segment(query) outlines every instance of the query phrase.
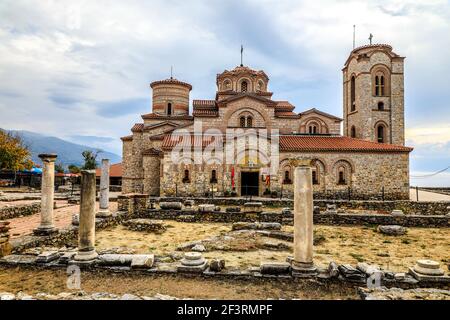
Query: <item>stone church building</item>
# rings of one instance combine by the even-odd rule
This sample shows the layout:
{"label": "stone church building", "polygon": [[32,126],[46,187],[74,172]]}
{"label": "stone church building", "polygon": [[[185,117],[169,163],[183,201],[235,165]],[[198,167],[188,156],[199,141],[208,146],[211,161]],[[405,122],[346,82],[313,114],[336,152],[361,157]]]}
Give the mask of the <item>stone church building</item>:
{"label": "stone church building", "polygon": [[[293,196],[293,170],[288,159],[305,158],[313,160],[313,182],[315,198],[347,198],[373,199],[383,197],[387,199],[409,199],[409,154],[413,149],[404,146],[404,57],[394,53],[391,46],[383,44],[374,44],[353,49],[343,66],[343,118],[312,108],[299,113],[295,112],[295,106],[287,101],[273,100],[269,87],[269,76],[263,71],[258,71],[242,65],[218,74],[216,80],[217,89],[214,100],[193,100],[191,114],[189,94],[192,88],[190,84],[173,78],[152,82],[152,111],[141,116],[142,120],[131,128],[132,135],[121,138],[123,142],[123,193],[139,192],[157,196],[193,196],[218,195]],[[265,154],[246,145],[253,136],[260,139],[262,135],[270,146]],[[226,161],[216,153],[218,149],[230,151],[232,161]],[[181,144],[185,150],[192,151],[191,155],[174,156]],[[213,149],[208,158],[201,157],[212,145]],[[229,139],[229,132],[239,133]]]}

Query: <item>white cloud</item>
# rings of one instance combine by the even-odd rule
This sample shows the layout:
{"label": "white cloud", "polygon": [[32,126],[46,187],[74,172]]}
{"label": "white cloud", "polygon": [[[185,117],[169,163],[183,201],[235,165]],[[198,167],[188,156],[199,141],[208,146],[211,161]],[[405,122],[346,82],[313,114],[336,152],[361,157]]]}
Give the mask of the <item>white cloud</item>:
{"label": "white cloud", "polygon": [[[213,98],[215,91],[215,74],[238,64],[240,43],[245,45],[244,62],[256,68],[264,69],[271,79],[270,87],[276,99],[288,99],[297,106],[297,112],[313,106],[338,115],[342,115],[341,68],[352,47],[353,24],[357,24],[357,45],[366,44],[369,33],[374,33],[374,42],[391,43],[398,54],[407,55],[405,81],[407,138],[416,148],[417,157],[427,156],[420,147],[438,141],[449,141],[448,120],[450,116],[448,84],[450,71],[450,6],[446,0],[409,1],[293,1],[246,0],[232,1],[87,1],[49,1],[3,0],[0,5],[0,127],[31,130],[64,138],[79,135],[114,137],[116,142],[104,145],[119,153],[121,148],[119,137],[128,134],[133,123],[140,121],[139,115],[150,110],[149,82],[167,77],[172,64],[177,77],[194,85],[191,98]],[[116,112],[128,101],[142,101],[142,106],[138,105]]]}

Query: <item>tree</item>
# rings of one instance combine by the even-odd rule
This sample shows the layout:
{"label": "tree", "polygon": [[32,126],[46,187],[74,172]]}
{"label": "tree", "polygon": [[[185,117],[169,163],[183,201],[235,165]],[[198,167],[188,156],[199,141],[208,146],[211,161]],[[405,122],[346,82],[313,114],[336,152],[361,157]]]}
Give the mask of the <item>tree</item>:
{"label": "tree", "polygon": [[86,150],[82,152],[82,156],[83,156],[85,162],[82,168],[82,169],[87,170],[91,170],[96,169],[97,165],[96,158],[98,154],[99,153],[88,150]]}
{"label": "tree", "polygon": [[20,136],[1,130],[0,131],[0,169],[7,169],[17,171],[19,170],[30,169],[32,168],[34,164],[30,158],[31,153]]}
{"label": "tree", "polygon": [[62,164],[61,163],[57,163],[56,165],[55,163],[55,171],[58,173],[64,173],[65,170]]}
{"label": "tree", "polygon": [[69,165],[68,168],[69,172],[73,174],[77,174],[80,173],[80,168],[77,166],[73,164]]}

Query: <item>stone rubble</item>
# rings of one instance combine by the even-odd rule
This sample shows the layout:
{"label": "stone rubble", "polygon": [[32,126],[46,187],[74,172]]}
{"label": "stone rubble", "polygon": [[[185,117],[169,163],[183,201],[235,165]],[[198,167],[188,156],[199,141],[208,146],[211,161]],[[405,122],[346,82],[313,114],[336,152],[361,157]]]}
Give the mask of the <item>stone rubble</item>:
{"label": "stone rubble", "polygon": [[237,223],[233,223],[232,228],[233,231],[240,230],[281,230],[281,225],[280,223],[272,222],[274,223],[268,222],[235,222]]}
{"label": "stone rubble", "polygon": [[123,225],[127,227],[129,230],[140,231],[158,233],[162,233],[167,230],[167,226],[162,220],[142,219],[130,219],[132,220],[127,220],[123,222]]}
{"label": "stone rubble", "polygon": [[450,300],[450,291],[448,290],[437,289],[427,288],[421,288],[405,290],[400,288],[391,288],[381,287],[372,289],[364,288],[358,288],[358,292],[360,296],[363,300]]}
{"label": "stone rubble", "polygon": [[0,292],[0,301],[7,300],[179,300],[179,298],[167,295],[160,294],[158,293],[153,296],[140,296],[132,294],[127,293],[120,295],[109,293],[102,292],[96,293],[88,293],[82,291],[78,292],[62,292],[57,294],[39,293],[35,294],[34,296],[26,294],[22,292],[18,292],[17,294],[6,292]]}
{"label": "stone rubble", "polygon": [[9,243],[10,235],[9,231],[10,229],[9,224],[11,223],[8,221],[0,221],[0,257],[2,257],[10,254],[12,250],[11,244]]}
{"label": "stone rubble", "polygon": [[182,208],[182,203],[180,202],[160,202],[159,205],[162,210],[181,210]]}
{"label": "stone rubble", "polygon": [[211,259],[209,267],[210,271],[217,272],[219,272],[225,268],[225,260],[223,259]]}
{"label": "stone rubble", "polygon": [[377,229],[377,231],[383,234],[392,236],[396,236],[403,235],[407,233],[407,228],[402,226],[396,225],[379,225]]}

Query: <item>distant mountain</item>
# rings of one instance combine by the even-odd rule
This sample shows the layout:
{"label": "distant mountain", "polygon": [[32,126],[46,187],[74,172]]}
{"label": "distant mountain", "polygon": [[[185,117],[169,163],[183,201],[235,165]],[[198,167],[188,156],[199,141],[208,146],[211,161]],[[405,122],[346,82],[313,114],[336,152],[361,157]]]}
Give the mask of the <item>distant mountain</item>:
{"label": "distant mountain", "polygon": [[58,155],[56,162],[62,164],[66,167],[71,164],[74,164],[78,166],[84,164],[83,158],[81,153],[86,150],[90,150],[96,152],[100,152],[97,157],[97,161],[100,162],[102,158],[108,158],[112,164],[121,162],[121,157],[116,154],[100,150],[100,149],[78,144],[72,143],[59,138],[42,135],[34,132],[18,130],[6,130],[9,132],[20,135],[32,154],[32,159],[36,164],[41,164],[41,159],[37,156],[42,153],[55,153]]}

